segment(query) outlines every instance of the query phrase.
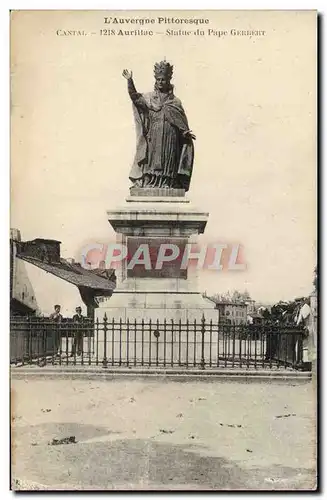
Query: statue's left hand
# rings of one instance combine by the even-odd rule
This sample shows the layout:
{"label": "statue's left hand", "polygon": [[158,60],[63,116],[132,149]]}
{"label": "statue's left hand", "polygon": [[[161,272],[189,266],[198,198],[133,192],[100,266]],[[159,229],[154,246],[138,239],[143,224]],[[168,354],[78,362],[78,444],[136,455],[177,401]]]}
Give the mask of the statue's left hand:
{"label": "statue's left hand", "polygon": [[191,130],[187,130],[187,131],[183,133],[183,136],[186,138],[190,138],[194,140],[196,140],[196,136],[194,134]]}

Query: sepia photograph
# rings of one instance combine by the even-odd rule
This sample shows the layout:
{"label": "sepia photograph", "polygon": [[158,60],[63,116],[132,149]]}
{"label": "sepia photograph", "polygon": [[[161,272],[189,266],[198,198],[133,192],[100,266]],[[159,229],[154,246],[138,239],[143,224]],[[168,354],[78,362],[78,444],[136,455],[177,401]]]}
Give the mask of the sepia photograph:
{"label": "sepia photograph", "polygon": [[316,492],[318,487],[317,462],[317,377],[319,296],[317,246],[317,136],[318,12],[313,10],[11,10],[10,15],[10,365],[11,491],[223,491]]}

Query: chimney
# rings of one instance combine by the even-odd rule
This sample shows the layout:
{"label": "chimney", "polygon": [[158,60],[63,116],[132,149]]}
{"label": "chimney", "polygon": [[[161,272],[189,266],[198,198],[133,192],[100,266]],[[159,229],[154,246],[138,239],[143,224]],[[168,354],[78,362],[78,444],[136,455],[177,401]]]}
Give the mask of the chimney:
{"label": "chimney", "polygon": [[14,228],[11,228],[10,231],[10,239],[17,241],[21,241],[21,235],[19,230]]}

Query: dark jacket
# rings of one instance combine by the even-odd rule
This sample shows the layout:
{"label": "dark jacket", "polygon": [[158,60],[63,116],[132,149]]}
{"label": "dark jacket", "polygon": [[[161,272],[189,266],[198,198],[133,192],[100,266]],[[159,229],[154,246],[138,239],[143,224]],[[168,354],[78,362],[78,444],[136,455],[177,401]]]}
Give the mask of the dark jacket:
{"label": "dark jacket", "polygon": [[77,323],[83,323],[85,318],[83,317],[85,316],[81,315],[75,314],[73,317],[73,321]]}

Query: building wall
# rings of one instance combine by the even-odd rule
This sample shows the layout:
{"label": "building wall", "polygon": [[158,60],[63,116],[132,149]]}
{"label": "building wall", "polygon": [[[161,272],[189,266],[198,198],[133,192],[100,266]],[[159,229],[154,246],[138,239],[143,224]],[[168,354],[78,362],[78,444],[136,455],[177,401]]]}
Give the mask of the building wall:
{"label": "building wall", "polygon": [[61,312],[64,317],[71,317],[75,312],[76,306],[81,306],[83,315],[87,315],[86,307],[82,301],[77,287],[39,268],[16,257],[16,246],[15,241],[21,241],[20,231],[16,229],[11,229],[10,241],[11,249],[11,259],[10,263],[11,271],[11,280],[10,284],[11,294],[11,298],[16,300],[40,314],[47,316],[53,312],[54,304],[60,304],[62,307]]}
{"label": "building wall", "polygon": [[11,265],[10,288],[11,298],[19,302],[33,311],[38,312],[38,306],[33,286],[28,276],[24,261],[16,257],[17,250],[15,241],[20,241],[20,234],[18,230],[11,230],[10,248],[11,254],[10,259],[11,257],[10,267]]}
{"label": "building wall", "polygon": [[221,303],[216,305],[220,311],[221,318],[227,320],[236,325],[246,323],[247,319],[247,308],[245,304],[231,303]]}
{"label": "building wall", "polygon": [[43,315],[48,315],[53,312],[55,304],[61,304],[61,312],[64,317],[72,317],[75,313],[76,306],[82,307],[82,312],[85,316],[87,314],[86,307],[82,300],[79,292],[76,286],[45,271],[30,263],[26,263],[26,267],[27,273],[35,291],[36,296],[38,300],[38,304]]}
{"label": "building wall", "polygon": [[251,314],[255,312],[256,309],[255,304],[255,300],[251,299],[252,300],[247,300],[246,303],[247,310],[247,314]]}

